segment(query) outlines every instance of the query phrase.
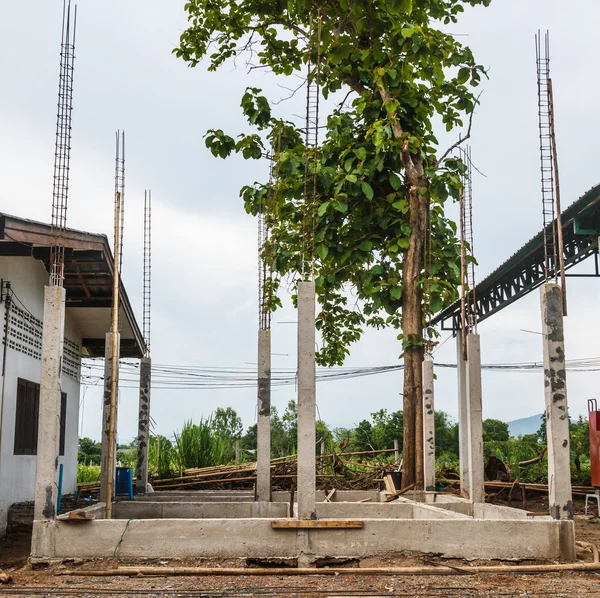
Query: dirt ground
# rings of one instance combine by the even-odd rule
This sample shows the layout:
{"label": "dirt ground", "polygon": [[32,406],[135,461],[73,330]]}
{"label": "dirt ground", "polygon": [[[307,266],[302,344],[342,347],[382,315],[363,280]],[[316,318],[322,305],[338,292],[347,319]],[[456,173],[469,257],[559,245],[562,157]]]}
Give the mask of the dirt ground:
{"label": "dirt ground", "polygon": [[[0,596],[65,596],[91,597],[100,596],[121,597],[152,596],[185,597],[189,596],[208,597],[280,596],[285,597],[327,597],[392,596],[431,597],[521,596],[526,597],[549,596],[555,597],[600,596],[600,573],[507,574],[490,574],[472,575],[458,572],[456,568],[467,569],[472,563],[422,556],[406,555],[391,559],[366,559],[361,562],[361,567],[384,567],[430,565],[439,565],[440,574],[435,576],[359,575],[325,575],[318,572],[311,576],[253,575],[197,577],[98,577],[64,575],[73,568],[82,571],[112,568],[124,565],[239,567],[244,565],[239,562],[169,561],[121,562],[113,559],[67,562],[49,568],[33,569],[27,562],[30,544],[30,534],[16,534],[0,540],[0,568],[12,576],[14,583],[0,586]],[[578,542],[600,543],[600,519],[594,516],[584,517],[583,512],[583,501],[576,500],[576,536],[578,543],[578,557],[580,561],[592,561],[592,549]],[[547,507],[547,499],[531,497],[527,505],[529,511],[541,511]],[[515,507],[522,501],[518,500],[505,503]],[[479,564],[491,564],[484,560]]]}

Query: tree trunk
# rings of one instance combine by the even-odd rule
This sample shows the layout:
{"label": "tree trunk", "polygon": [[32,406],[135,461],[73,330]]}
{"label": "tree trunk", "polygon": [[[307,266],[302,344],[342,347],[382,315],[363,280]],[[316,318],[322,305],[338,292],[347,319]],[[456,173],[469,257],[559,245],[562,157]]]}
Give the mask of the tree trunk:
{"label": "tree trunk", "polygon": [[[405,488],[414,482],[416,489],[423,489],[423,414],[422,365],[424,356],[423,337],[423,297],[422,288],[419,284],[423,274],[424,260],[424,246],[429,215],[430,199],[428,184],[422,159],[419,154],[411,154],[401,124],[395,112],[390,117],[390,124],[395,140],[404,139],[401,155],[407,182],[411,185],[409,193],[410,246],[404,253],[403,266],[402,322],[404,342],[409,344],[404,352],[404,397],[403,401],[404,417],[403,466],[402,487]],[[380,85],[379,92],[384,105],[389,104],[393,99],[384,87]]]}
{"label": "tree trunk", "polygon": [[402,324],[404,341],[408,344],[404,352],[404,395],[403,404],[404,414],[403,467],[402,488],[414,483],[416,489],[423,489],[423,414],[422,367],[424,352],[422,342],[423,314],[422,305],[423,293],[419,282],[422,278],[423,266],[423,252],[427,218],[428,200],[420,195],[418,188],[413,187],[410,191],[410,245],[404,254],[402,309]]}

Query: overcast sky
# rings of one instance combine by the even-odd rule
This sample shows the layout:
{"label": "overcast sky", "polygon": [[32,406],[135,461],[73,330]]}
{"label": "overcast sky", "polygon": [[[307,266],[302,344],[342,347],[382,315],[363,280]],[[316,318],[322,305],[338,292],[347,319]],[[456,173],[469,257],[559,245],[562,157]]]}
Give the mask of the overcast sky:
{"label": "overcast sky", "polygon": [[[238,104],[246,86],[263,87],[274,99],[286,94],[271,77],[227,66],[218,73],[208,73],[202,64],[192,70],[171,54],[186,23],[183,0],[79,0],[68,226],[112,236],[115,129],[127,131],[124,282],[141,324],[143,189],[153,191],[153,256],[152,351],[153,363],[240,367],[256,361],[257,308],[256,222],[244,212],[238,189],[266,176],[267,164],[234,158],[224,161],[213,158],[201,139],[208,128],[221,128],[234,134],[245,128]],[[452,28],[490,71],[474,122],[472,141],[474,163],[487,176],[474,179],[474,246],[479,265],[476,276],[480,281],[541,229],[534,33],[539,29],[551,31],[552,64],[563,203],[566,207],[600,181],[597,164],[600,121],[596,116],[600,85],[595,75],[599,55],[595,42],[600,11],[598,0],[494,0],[489,8],[467,10],[459,25]],[[0,211],[48,222],[50,218],[62,0],[31,0],[27,2],[0,1],[0,45],[2,88],[0,99]],[[351,426],[379,408],[401,409],[402,373],[318,384],[319,416],[333,426]],[[542,361],[541,338],[519,329],[540,330],[539,292],[534,292],[480,325],[483,362]],[[153,392],[151,412],[159,432],[169,436],[187,419],[208,416],[217,406],[233,406],[247,425],[254,423],[256,395],[254,389]],[[543,412],[543,374],[483,372],[484,416],[510,420]],[[569,313],[566,325],[566,359],[599,356],[598,281],[568,279]],[[396,364],[400,349],[393,332],[369,332],[352,350],[348,365]],[[273,353],[273,367],[295,368],[295,326],[277,323],[296,319],[290,306],[273,318]],[[567,380],[571,415],[586,413],[586,398],[594,396],[600,379],[597,373],[570,373]],[[120,401],[119,436],[127,442],[137,433],[137,391],[123,388]],[[456,373],[441,369],[435,384],[436,408],[457,415]],[[101,422],[99,390],[86,390],[82,434],[99,439]],[[289,118],[304,111],[301,96],[278,106],[278,113]],[[293,387],[273,389],[273,402],[281,411],[295,395]],[[434,355],[441,362],[455,362],[455,344],[451,338]]]}

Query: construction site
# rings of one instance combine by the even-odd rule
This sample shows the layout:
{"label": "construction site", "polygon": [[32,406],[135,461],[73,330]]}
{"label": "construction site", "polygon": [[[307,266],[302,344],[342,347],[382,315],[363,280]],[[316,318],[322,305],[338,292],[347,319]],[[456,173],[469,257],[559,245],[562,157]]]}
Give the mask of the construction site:
{"label": "construction site", "polygon": [[[456,35],[436,30],[438,20],[454,23],[464,3],[484,13],[490,1],[453,1],[434,10],[418,2],[385,2],[372,15],[370,4],[310,2],[300,7],[261,7],[257,1],[217,8],[199,0],[186,4],[187,27],[173,53],[179,62],[213,71],[232,58],[240,74],[264,67],[282,78],[295,76],[290,98],[303,104],[304,114],[280,117],[258,88],[246,87],[241,104],[246,130],[234,139],[209,121],[200,152],[227,159],[235,154],[264,166],[231,203],[252,216],[257,237],[249,277],[258,288],[258,297],[234,296],[236,303],[251,304],[256,364],[236,370],[227,365],[201,370],[213,362],[179,352],[176,337],[165,335],[177,321],[178,298],[191,295],[194,264],[214,256],[167,249],[167,264],[187,259],[188,281],[153,265],[165,245],[153,227],[153,191],[141,189],[129,131],[115,134],[114,178],[109,235],[70,228],[67,217],[77,138],[72,120],[77,100],[76,39],[87,13],[63,0],[52,200],[47,200],[48,221],[32,220],[25,200],[19,215],[0,212],[0,288],[4,317],[0,430],[0,533],[0,594],[27,596],[163,595],[168,596],[379,596],[598,595],[600,480],[600,412],[593,396],[577,397],[577,406],[586,404],[589,446],[572,454],[567,370],[597,372],[596,358],[574,358],[565,350],[566,320],[572,308],[569,277],[599,277],[600,185],[562,197],[556,121],[570,117],[555,106],[556,89],[571,83],[552,79],[550,34],[541,30],[530,37],[529,69],[536,77],[538,147],[521,147],[539,159],[538,196],[519,199],[533,203],[538,214],[530,241],[507,235],[501,265],[481,278],[478,253],[487,240],[479,234],[478,155],[472,145],[481,93],[471,89],[488,76]],[[164,410],[178,412],[176,383],[213,390],[220,384],[251,389],[255,426],[254,446],[227,439],[236,451],[208,466],[179,466],[163,472],[149,463],[151,446],[161,452],[160,420],[153,398],[168,389]],[[325,380],[370,376],[369,410],[383,409],[376,375],[395,371],[404,378],[394,397],[402,414],[400,441],[353,451],[349,435],[327,445],[318,400]],[[484,410],[490,409],[481,372],[537,370],[537,392],[544,399],[543,439],[532,456],[506,464],[485,449]],[[510,359],[509,363],[482,361],[480,324],[530,294],[540,298],[522,321],[542,352],[544,361]],[[81,481],[79,471],[85,393],[96,385],[101,396],[99,480]],[[394,365],[363,367],[344,364],[366,328],[392,330],[398,351],[387,359]],[[453,373],[458,455],[456,470],[440,466],[438,404],[447,401],[446,371]],[[295,438],[286,454],[274,453],[274,391],[293,388]],[[272,365],[278,353],[276,323],[293,325],[295,366],[287,369]],[[135,411],[134,464],[125,467],[120,434]],[[169,287],[174,298],[169,317],[153,314],[152,293]],[[135,229],[142,264],[123,269],[129,231]],[[571,478],[581,459],[589,459],[590,484]],[[542,483],[526,481],[527,468],[547,464]],[[199,406],[184,416],[210,421],[208,408]],[[454,358],[444,363],[435,352],[448,341]],[[90,227],[106,210],[88,207]],[[210,319],[230,318],[225,307],[211,311]],[[352,411],[352,403],[335,399],[337,412]],[[131,217],[130,193],[144,215]],[[196,343],[220,343],[200,330]],[[285,303],[293,321],[276,320]],[[163,359],[153,364],[151,346]]]}

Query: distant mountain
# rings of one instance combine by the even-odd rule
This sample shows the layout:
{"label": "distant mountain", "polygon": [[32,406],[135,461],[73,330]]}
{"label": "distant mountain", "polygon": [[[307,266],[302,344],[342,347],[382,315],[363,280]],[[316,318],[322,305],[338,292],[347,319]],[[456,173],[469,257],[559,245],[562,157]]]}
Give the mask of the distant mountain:
{"label": "distant mountain", "polygon": [[509,427],[509,432],[511,436],[517,438],[524,435],[536,433],[539,429],[542,423],[541,419],[543,414],[539,414],[528,417],[519,419],[509,422],[507,422]]}

